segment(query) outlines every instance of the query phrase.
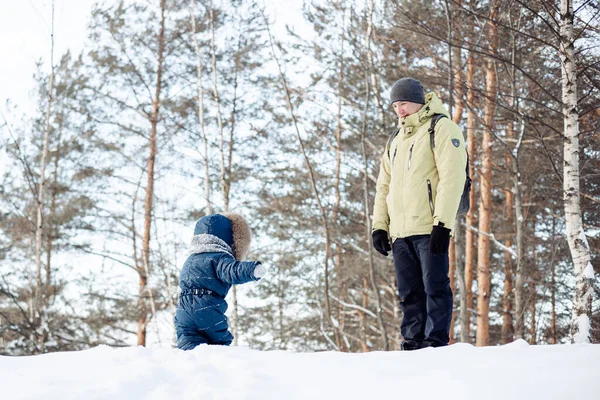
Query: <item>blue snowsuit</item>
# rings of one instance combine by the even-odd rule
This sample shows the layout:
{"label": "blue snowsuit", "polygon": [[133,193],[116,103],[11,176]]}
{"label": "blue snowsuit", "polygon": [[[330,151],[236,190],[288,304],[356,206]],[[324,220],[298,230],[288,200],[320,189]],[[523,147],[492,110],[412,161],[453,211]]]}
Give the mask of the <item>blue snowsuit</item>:
{"label": "blue snowsuit", "polygon": [[230,345],[234,336],[229,332],[227,318],[225,314],[228,307],[225,298],[232,284],[241,284],[259,279],[254,276],[255,268],[261,263],[256,261],[239,261],[234,259],[233,254],[234,245],[231,221],[223,215],[213,214],[201,218],[196,224],[190,253],[183,266],[180,276],[179,284],[181,291],[175,317],[175,323],[178,349],[190,350],[203,343],[207,344]]}

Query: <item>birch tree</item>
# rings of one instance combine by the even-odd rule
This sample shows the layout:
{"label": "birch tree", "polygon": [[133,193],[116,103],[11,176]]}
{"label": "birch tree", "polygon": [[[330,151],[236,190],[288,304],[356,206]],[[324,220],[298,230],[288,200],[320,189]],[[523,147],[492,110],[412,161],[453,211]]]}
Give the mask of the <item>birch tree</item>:
{"label": "birch tree", "polygon": [[590,341],[591,312],[594,276],[594,269],[592,265],[590,248],[583,228],[580,204],[580,172],[579,159],[580,155],[579,138],[579,122],[577,79],[577,69],[575,51],[574,21],[575,15],[572,0],[561,0],[560,15],[560,51],[562,78],[562,106],[564,122],[564,135],[563,190],[567,237],[572,258],[576,283],[573,304],[573,312],[572,333],[573,341],[578,343]]}

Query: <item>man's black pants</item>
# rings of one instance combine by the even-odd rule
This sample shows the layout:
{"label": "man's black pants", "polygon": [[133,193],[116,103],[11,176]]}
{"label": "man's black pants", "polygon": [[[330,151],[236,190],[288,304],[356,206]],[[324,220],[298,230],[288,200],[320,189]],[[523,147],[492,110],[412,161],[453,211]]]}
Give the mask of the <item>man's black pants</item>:
{"label": "man's black pants", "polygon": [[435,346],[443,346],[449,343],[449,331],[452,315],[452,308],[453,298],[448,275],[449,261],[447,253],[434,257],[429,250],[430,235],[417,235],[397,239],[393,242],[393,259],[395,268],[401,307],[403,314],[401,333],[405,340],[414,340],[419,342],[424,340],[432,341]]}

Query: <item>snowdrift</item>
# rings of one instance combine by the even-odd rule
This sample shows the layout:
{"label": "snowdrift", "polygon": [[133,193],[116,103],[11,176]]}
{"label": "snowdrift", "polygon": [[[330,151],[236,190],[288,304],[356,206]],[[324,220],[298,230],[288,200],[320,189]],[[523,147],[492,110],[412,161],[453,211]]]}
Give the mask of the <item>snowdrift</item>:
{"label": "snowdrift", "polygon": [[585,344],[546,346],[529,346],[522,340],[505,346],[478,348],[465,344],[456,344],[445,348],[427,349],[411,352],[376,352],[360,354],[348,354],[335,352],[299,353],[284,351],[257,351],[242,347],[201,346],[188,352],[175,349],[133,347],[119,349],[101,346],[85,351],[22,357],[0,357],[0,391],[3,399],[86,399],[203,399],[286,399],[324,400],[375,399],[380,398],[422,400],[430,399],[459,400],[574,399],[600,399],[600,345]]}

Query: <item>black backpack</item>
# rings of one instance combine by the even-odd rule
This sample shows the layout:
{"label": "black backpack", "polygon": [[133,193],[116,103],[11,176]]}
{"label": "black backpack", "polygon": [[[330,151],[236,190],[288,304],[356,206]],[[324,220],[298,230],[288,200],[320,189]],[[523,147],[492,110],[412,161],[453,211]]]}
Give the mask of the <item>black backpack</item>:
{"label": "black backpack", "polygon": [[[467,214],[470,208],[470,194],[472,183],[472,181],[469,175],[469,156],[467,152],[466,174],[466,178],[457,213],[457,215],[462,215]],[[446,115],[442,114],[434,114],[431,119],[431,123],[428,130],[430,137],[430,146],[432,151],[435,146],[435,127],[438,121],[442,118],[446,118]],[[390,137],[386,146],[388,158],[390,157],[390,148],[393,141],[399,132],[399,128],[397,128]]]}

